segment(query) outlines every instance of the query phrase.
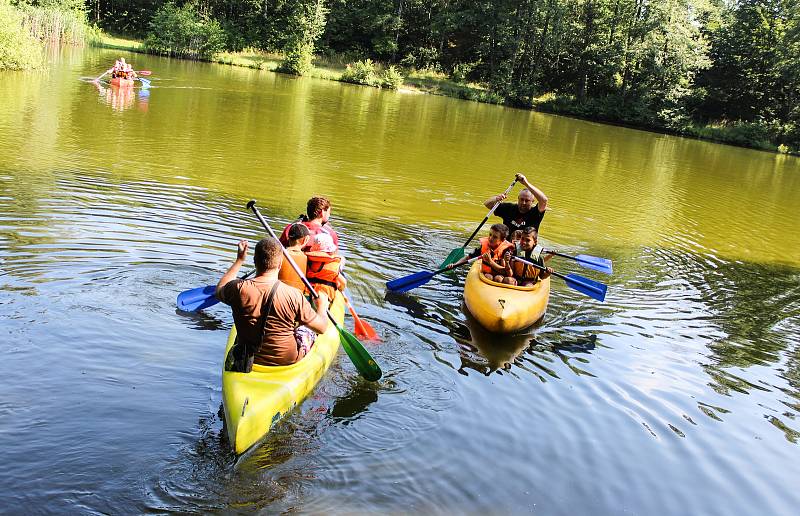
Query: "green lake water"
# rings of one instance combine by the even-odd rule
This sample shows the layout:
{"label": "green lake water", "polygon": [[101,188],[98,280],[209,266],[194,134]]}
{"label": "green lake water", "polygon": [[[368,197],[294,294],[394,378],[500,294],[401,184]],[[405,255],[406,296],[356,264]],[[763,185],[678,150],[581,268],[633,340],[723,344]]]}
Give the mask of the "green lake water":
{"label": "green lake water", "polygon": [[[90,83],[120,55],[107,50],[85,49],[53,54],[45,73],[0,73],[0,333],[2,392],[0,399],[0,505],[10,512],[142,513],[251,512],[482,514],[794,514],[799,503],[800,372],[800,159],[507,108],[217,65],[124,53],[137,69],[153,70],[151,89],[120,90]],[[231,314],[221,304],[195,315],[175,310],[175,296],[183,290],[216,282],[233,258],[238,238],[260,239],[260,225],[243,206],[254,198],[275,230],[294,219],[312,194],[327,195],[348,261],[350,287],[358,313],[378,330],[383,343],[365,343],[386,374],[376,384],[361,380],[343,352],[309,400],[283,421],[257,450],[236,462],[222,430],[220,368]],[[550,262],[560,272],[579,274],[610,285],[605,303],[594,302],[555,278],[548,312],[540,326],[519,335],[497,336],[483,331],[462,307],[463,270],[403,295],[386,292],[385,281],[437,266],[453,247],[459,247],[487,212],[481,202],[506,188],[518,171],[550,197],[540,240],[567,253],[607,257],[614,261],[614,276],[605,276],[560,258]]]}

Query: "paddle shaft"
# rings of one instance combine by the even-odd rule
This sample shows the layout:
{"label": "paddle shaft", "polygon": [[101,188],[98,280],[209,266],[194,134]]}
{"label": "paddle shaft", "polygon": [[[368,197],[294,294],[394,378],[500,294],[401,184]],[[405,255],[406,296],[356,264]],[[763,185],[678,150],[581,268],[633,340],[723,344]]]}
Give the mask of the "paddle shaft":
{"label": "paddle shaft", "polygon": [[[451,270],[451,268],[443,267],[435,271],[422,271],[394,280],[387,282],[386,286],[390,291],[399,292],[405,292],[421,286],[429,282],[435,275]],[[470,259],[456,266],[458,267],[482,257],[478,256]]]}
{"label": "paddle shaft", "polygon": [[[252,210],[263,226],[273,238],[279,242],[285,259],[287,259],[290,265],[312,295],[315,300],[319,298],[319,295],[294,261],[288,253],[285,248],[276,235],[255,206],[255,201],[252,200],[247,203],[247,207]],[[338,327],[338,324],[330,312],[330,310],[326,310],[328,318]]]}
{"label": "paddle shaft", "polygon": [[[552,271],[552,274],[566,282],[567,286],[597,300],[604,302],[607,290],[607,285],[573,274],[566,276]],[[516,260],[534,267],[541,270],[545,270],[547,268],[518,257],[512,257]]]}
{"label": "paddle shaft", "polygon": [[578,258],[573,256],[561,253],[555,250],[549,249],[543,249],[542,252],[543,253],[549,254],[557,256],[566,258],[577,261],[581,261]]}
{"label": "paddle shaft", "polygon": [[[483,226],[496,209],[502,202],[502,199],[496,203],[487,214],[482,221],[467,240],[461,248],[466,248]],[[503,193],[502,196],[507,196],[517,182],[516,177],[509,186]]]}
{"label": "paddle shaft", "polygon": [[[542,271],[546,271],[548,267],[544,267],[538,264],[534,263],[530,261],[516,256],[512,256],[512,259],[531,266]],[[566,281],[567,277],[557,272],[553,271],[552,270],[551,274],[562,279]]]}
{"label": "paddle shaft", "polygon": [[[482,254],[478,256],[470,258],[466,261],[463,263],[456,265],[454,268],[460,267],[466,264],[471,263],[478,259],[482,258]],[[431,276],[439,274],[451,270],[453,270],[446,267],[438,269],[436,271],[432,272]]]}

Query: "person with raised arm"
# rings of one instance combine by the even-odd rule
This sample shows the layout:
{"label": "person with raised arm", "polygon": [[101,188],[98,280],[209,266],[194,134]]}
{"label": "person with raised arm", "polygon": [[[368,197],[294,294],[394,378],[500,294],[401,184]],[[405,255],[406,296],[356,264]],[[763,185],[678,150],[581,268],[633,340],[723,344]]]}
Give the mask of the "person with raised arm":
{"label": "person with raised arm", "polygon": [[491,197],[483,203],[490,210],[497,202],[502,203],[495,210],[494,215],[502,218],[503,222],[509,229],[508,241],[519,240],[515,236],[520,231],[527,227],[532,227],[538,230],[547,208],[548,198],[541,190],[531,184],[523,174],[517,173],[516,179],[526,187],[519,192],[517,203],[502,202],[506,198],[506,194],[499,194]]}

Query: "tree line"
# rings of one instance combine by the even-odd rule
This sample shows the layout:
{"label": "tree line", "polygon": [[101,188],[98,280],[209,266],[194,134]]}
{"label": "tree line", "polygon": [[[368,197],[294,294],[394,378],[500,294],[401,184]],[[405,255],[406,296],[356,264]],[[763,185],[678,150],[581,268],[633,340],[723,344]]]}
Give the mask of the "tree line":
{"label": "tree line", "polygon": [[[724,140],[740,144],[796,152],[800,150],[800,1],[791,0],[194,0],[84,0],[88,19],[111,33],[152,39],[152,43],[198,27],[213,27],[212,34],[201,33],[196,40],[216,42],[207,52],[253,48],[286,54],[283,71],[301,74],[310,67],[313,54],[332,54],[353,62],[370,59],[408,70],[429,69],[458,84],[476,84],[490,92],[490,98],[512,106],[529,107],[590,118]],[[158,22],[170,10],[192,16],[182,28]],[[82,0],[38,0],[42,4]]]}

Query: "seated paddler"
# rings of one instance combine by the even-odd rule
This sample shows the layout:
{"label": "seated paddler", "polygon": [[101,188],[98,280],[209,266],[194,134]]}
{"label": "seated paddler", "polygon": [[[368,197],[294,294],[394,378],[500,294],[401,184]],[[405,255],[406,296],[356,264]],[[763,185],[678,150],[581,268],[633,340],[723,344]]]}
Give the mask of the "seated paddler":
{"label": "seated paddler", "polygon": [[276,240],[268,236],[257,243],[254,250],[255,277],[248,279],[239,279],[235,277],[246,258],[249,246],[246,239],[239,242],[235,261],[216,285],[216,297],[231,308],[237,332],[237,344],[226,362],[226,369],[248,373],[253,363],[266,366],[280,366],[293,364],[303,358],[307,351],[295,337],[295,328],[300,324],[319,334],[324,333],[328,326],[326,311],[329,305],[328,297],[321,292],[314,308],[301,291],[280,281],[278,276],[283,260],[281,244]]}
{"label": "seated paddler", "polygon": [[507,240],[509,230],[506,225],[498,223],[491,226],[488,237],[479,238],[480,246],[467,255],[446,268],[451,269],[460,265],[472,258],[482,256],[481,272],[486,278],[500,283],[515,284],[511,267],[511,258],[513,254],[514,244]]}
{"label": "seated paddler", "polygon": [[547,254],[543,257],[538,246],[538,231],[533,227],[528,226],[521,230],[516,256],[545,268],[545,270],[542,270],[520,261],[513,260],[511,265],[514,279],[517,285],[522,286],[533,286],[541,279],[549,277],[554,270],[546,266],[546,262],[552,258],[552,254]]}

